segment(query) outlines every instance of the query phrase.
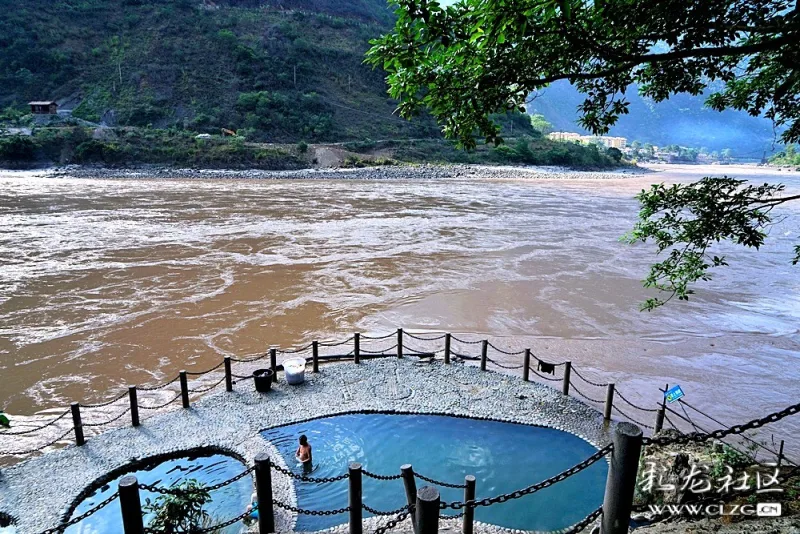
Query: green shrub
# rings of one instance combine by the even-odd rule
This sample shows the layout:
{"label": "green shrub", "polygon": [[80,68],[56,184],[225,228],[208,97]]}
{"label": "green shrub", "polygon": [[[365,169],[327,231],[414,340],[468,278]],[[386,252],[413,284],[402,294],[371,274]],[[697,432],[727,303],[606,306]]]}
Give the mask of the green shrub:
{"label": "green shrub", "polygon": [[12,162],[25,162],[33,160],[35,156],[36,145],[32,139],[26,136],[14,135],[15,136],[0,137],[0,160],[4,160]]}

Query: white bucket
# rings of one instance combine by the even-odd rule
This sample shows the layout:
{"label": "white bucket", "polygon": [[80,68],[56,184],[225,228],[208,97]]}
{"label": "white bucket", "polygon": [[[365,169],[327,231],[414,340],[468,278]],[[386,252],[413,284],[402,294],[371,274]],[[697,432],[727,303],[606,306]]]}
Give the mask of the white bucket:
{"label": "white bucket", "polygon": [[283,365],[286,379],[288,384],[294,385],[303,383],[304,379],[306,364],[306,360],[303,358],[293,358],[283,362]]}

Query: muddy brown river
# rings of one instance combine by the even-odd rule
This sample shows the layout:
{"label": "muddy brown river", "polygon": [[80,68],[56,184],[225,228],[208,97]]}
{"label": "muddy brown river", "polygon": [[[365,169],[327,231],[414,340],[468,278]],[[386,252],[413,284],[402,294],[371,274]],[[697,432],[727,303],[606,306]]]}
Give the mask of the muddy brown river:
{"label": "muddy brown river", "polygon": [[[485,334],[510,347],[531,347],[543,360],[571,360],[587,377],[614,382],[632,400],[652,406],[665,383],[682,385],[689,401],[725,422],[741,422],[798,402],[800,395],[800,267],[791,267],[792,246],[800,241],[800,216],[797,205],[780,209],[781,223],[772,228],[768,243],[759,253],[726,247],[731,266],[718,272],[688,303],[676,302],[649,314],[637,310],[648,294],[640,285],[655,251],[650,245],[628,246],[618,240],[634,224],[638,206],[632,195],[653,182],[690,180],[721,173],[800,188],[800,174],[739,167],[664,166],[651,173],[599,181],[571,174],[570,179],[483,179],[479,172],[443,180],[252,180],[90,179],[38,177],[28,173],[0,172],[0,407],[15,415],[63,407],[69,400],[99,401],[128,384],[155,384],[183,369],[205,369],[219,362],[222,355],[243,356],[262,352],[270,345],[291,346],[319,338],[342,338],[354,331],[381,333],[398,328]],[[788,420],[759,432],[756,439],[771,442],[787,435],[800,437],[800,421]]]}

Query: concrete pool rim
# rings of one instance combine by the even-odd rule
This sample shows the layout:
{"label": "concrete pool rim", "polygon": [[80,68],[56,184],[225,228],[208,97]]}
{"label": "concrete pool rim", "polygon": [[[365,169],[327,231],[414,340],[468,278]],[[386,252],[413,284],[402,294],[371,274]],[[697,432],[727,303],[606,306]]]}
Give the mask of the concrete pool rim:
{"label": "concrete pool rim", "polygon": [[[267,430],[327,417],[360,413],[372,413],[443,416],[510,423],[561,430],[580,438],[599,449],[610,441],[610,435],[616,424],[604,425],[602,414],[592,407],[545,384],[524,381],[519,377],[460,364],[445,365],[439,360],[421,365],[412,359],[385,358],[326,366],[317,373],[308,373],[304,386],[289,386],[282,380],[274,384],[271,393],[257,394],[250,383],[239,384],[231,394],[223,391],[202,397],[189,408],[159,414],[140,427],[118,428],[93,437],[82,447],[69,446],[0,470],[0,508],[7,513],[18,510],[18,531],[36,533],[55,524],[57,520],[68,515],[79,495],[99,479],[121,469],[129,469],[133,458],[151,458],[163,455],[182,456],[203,449],[244,458],[248,467],[257,453],[266,452],[282,467],[286,467],[281,454],[260,434]],[[272,477],[276,499],[296,506],[295,484],[285,477]],[[66,470],[52,485],[63,490],[46,510],[41,503],[53,493],[48,481],[37,480],[54,468]],[[293,529],[296,524],[296,515],[276,511],[276,518],[285,529]],[[366,524],[376,525],[384,523],[366,518]],[[492,527],[495,532],[511,532],[503,527]],[[54,509],[67,511],[55,518]],[[290,417],[299,412],[310,417]]]}

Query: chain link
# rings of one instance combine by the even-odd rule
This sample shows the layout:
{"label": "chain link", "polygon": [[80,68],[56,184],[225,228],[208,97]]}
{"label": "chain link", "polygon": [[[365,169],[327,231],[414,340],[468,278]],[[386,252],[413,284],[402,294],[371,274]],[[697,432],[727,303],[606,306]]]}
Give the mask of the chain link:
{"label": "chain link", "polygon": [[254,467],[250,467],[241,473],[229,479],[214,485],[199,487],[193,490],[189,490],[180,488],[173,487],[167,488],[154,485],[138,484],[139,489],[161,494],[164,495],[190,495],[200,491],[212,492],[234,483],[235,482],[245,477],[254,471]]}
{"label": "chain link", "polygon": [[334,510],[326,510],[322,511],[314,510],[307,510],[299,508],[277,501],[273,500],[273,504],[278,507],[298,514],[317,516],[330,516],[350,512],[350,507],[342,508]]}
{"label": "chain link", "polygon": [[562,534],[576,534],[583,531],[585,528],[595,521],[602,515],[603,511],[602,506],[601,506],[581,521],[570,527],[562,532]]}
{"label": "chain link", "polygon": [[151,406],[139,405],[140,410],[141,409],[148,410],[155,410],[163,408],[175,401],[179,398],[181,397],[181,393],[179,392],[170,400],[164,403],[159,405]]}
{"label": "chain link", "polygon": [[300,480],[306,482],[317,483],[321,484],[335,482],[349,478],[349,472],[335,477],[329,477],[315,478],[297,474],[287,469],[285,469],[271,462],[271,467],[275,470],[296,480]]}
{"label": "chain link", "polygon": [[[190,531],[194,534],[204,534],[214,532],[234,524],[248,517],[253,511],[247,511],[238,516],[220,524],[209,527],[199,528],[195,528]],[[162,534],[163,531],[149,528],[145,528],[143,533],[150,534]]]}
{"label": "chain link", "polygon": [[414,334],[404,331],[403,334],[406,335],[411,338],[414,339],[422,341],[437,341],[445,338],[447,334],[443,334],[435,337],[426,337],[418,336]]}
{"label": "chain link", "polygon": [[465,354],[461,354],[453,351],[451,349],[451,355],[455,357],[463,360],[474,361],[480,360],[480,356],[470,356]]}
{"label": "chain link", "polygon": [[391,351],[397,349],[398,345],[396,344],[392,346],[387,348],[375,351],[369,350],[363,348],[359,348],[361,353],[372,354],[382,354],[388,351]]}
{"label": "chain link", "polygon": [[372,473],[366,470],[362,470],[362,474],[370,478],[384,481],[395,480],[402,478],[402,474],[390,475],[383,475]]}
{"label": "chain link", "polygon": [[313,342],[306,345],[298,348],[286,349],[278,349],[276,352],[280,354],[294,354],[306,351],[313,347]]}
{"label": "chain link", "polygon": [[419,478],[434,485],[458,489],[462,489],[466,487],[466,484],[456,484],[444,482],[429,478],[420,474],[415,472],[414,475]]}
{"label": "chain link", "polygon": [[549,487],[589,467],[609,453],[613,449],[613,445],[611,443],[583,461],[557,475],[543,481],[513,492],[479,500],[475,499],[464,502],[440,503],[440,509],[451,509],[458,510],[466,507],[471,508],[475,508],[479,506],[489,506],[497,503],[501,503],[535,493],[542,489]]}
{"label": "chain link", "polygon": [[538,372],[535,368],[529,366],[529,370],[535,374],[537,376],[545,380],[550,381],[562,381],[562,379],[557,377],[548,377]]}
{"label": "chain link", "polygon": [[25,455],[33,453],[42,451],[44,449],[57,443],[70,434],[75,430],[70,427],[65,433],[51,441],[45,444],[33,449],[22,451],[0,451],[0,456],[8,456]]}
{"label": "chain link", "polygon": [[460,343],[465,344],[473,345],[482,343],[484,341],[480,340],[474,341],[463,340],[455,336],[456,335],[451,335],[451,339]]}
{"label": "chain link", "polygon": [[179,375],[173,379],[165,383],[160,385],[147,387],[143,386],[137,386],[138,391],[155,391],[161,389],[170,385],[178,381],[180,377]]}
{"label": "chain link", "polygon": [[615,388],[615,396],[619,398],[632,407],[644,412],[652,413],[656,413],[659,409],[650,409],[641,407],[633,403],[623,396],[619,390]]}
{"label": "chain link", "polygon": [[394,519],[389,521],[383,526],[376,529],[373,534],[384,534],[395,527],[406,519],[410,514],[414,507],[413,506],[401,513]]}
{"label": "chain link", "polygon": [[492,347],[494,350],[503,354],[511,356],[524,354],[526,350],[522,350],[513,352],[507,351],[496,346],[492,343],[488,341],[488,346]]}
{"label": "chain link", "polygon": [[408,346],[404,342],[403,349],[410,352],[405,352],[404,355],[413,356],[428,357],[432,357],[435,355],[435,351],[429,351],[417,349],[412,347]]}
{"label": "chain link", "polygon": [[402,507],[392,511],[380,511],[370,507],[362,502],[362,508],[368,512],[376,516],[383,516],[396,515],[404,511],[409,509],[409,504]]}
{"label": "chain link", "polygon": [[187,371],[186,375],[193,376],[201,376],[218,369],[224,364],[224,359],[223,361],[219,363],[213,367],[205,371],[199,372],[191,371]]}
{"label": "chain link", "polygon": [[612,409],[616,411],[625,418],[634,423],[642,427],[646,428],[650,430],[654,430],[653,426],[643,423],[635,419],[628,414],[624,412],[616,406],[612,404]]}
{"label": "chain link", "polygon": [[63,533],[65,529],[72,525],[77,524],[100,510],[115,500],[120,494],[116,492],[97,505],[86,512],[66,522],[62,523],[57,526],[44,531],[40,534],[58,534]]}
{"label": "chain link", "polygon": [[195,389],[190,389],[189,392],[192,393],[198,394],[205,393],[212,390],[218,386],[224,381],[226,377],[223,376],[223,377],[212,385],[209,386],[205,388]]}
{"label": "chain link", "polygon": [[95,404],[84,404],[80,403],[80,408],[99,408],[108,406],[118,401],[127,396],[128,396],[128,392],[126,391],[115,398],[103,403]]}
{"label": "chain link", "polygon": [[519,369],[524,367],[524,364],[514,365],[508,365],[500,363],[491,358],[487,358],[489,362],[490,362],[495,365],[504,369],[513,370]]}
{"label": "chain link", "polygon": [[584,398],[586,400],[599,404],[604,404],[604,401],[590,398],[584,394],[571,382],[571,390],[574,390],[579,396]]}
{"label": "chain link", "polygon": [[128,406],[125,410],[113,418],[107,421],[98,423],[83,423],[82,426],[85,427],[98,427],[107,425],[115,422],[120,419],[129,412],[132,410]]}
{"label": "chain link", "polygon": [[360,336],[362,340],[380,340],[387,339],[391,337],[396,335],[396,332],[392,332],[383,336],[369,336],[362,334]]}
{"label": "chain link", "polygon": [[9,432],[11,431],[0,432],[0,437],[5,436],[12,436],[25,435],[30,434],[35,432],[49,427],[53,425],[70,413],[72,410],[68,409],[54,419],[47,423],[41,426],[23,431],[17,432]]}
{"label": "chain link", "polygon": [[351,337],[342,341],[336,342],[330,341],[332,342],[319,342],[318,345],[322,347],[334,347],[343,345],[352,342],[355,338],[356,337],[352,336]]}
{"label": "chain link", "polygon": [[800,404],[795,404],[784,409],[761,418],[754,419],[746,423],[739,425],[734,425],[727,429],[722,429],[707,433],[700,433],[696,432],[674,437],[662,436],[649,438],[645,438],[644,444],[648,445],[653,444],[661,445],[678,444],[685,444],[691,442],[701,443],[713,439],[719,440],[729,435],[737,435],[752,429],[759,428],[767,424],[776,422],[788,416],[800,412]]}
{"label": "chain link", "polygon": [[606,387],[611,383],[600,383],[592,381],[586,378],[577,370],[576,366],[573,365],[571,369],[572,373],[573,373],[582,380],[587,383],[593,386],[598,387]]}
{"label": "chain link", "polygon": [[265,353],[251,358],[239,358],[231,357],[231,361],[241,363],[249,363],[254,362],[267,357],[269,353]]}

